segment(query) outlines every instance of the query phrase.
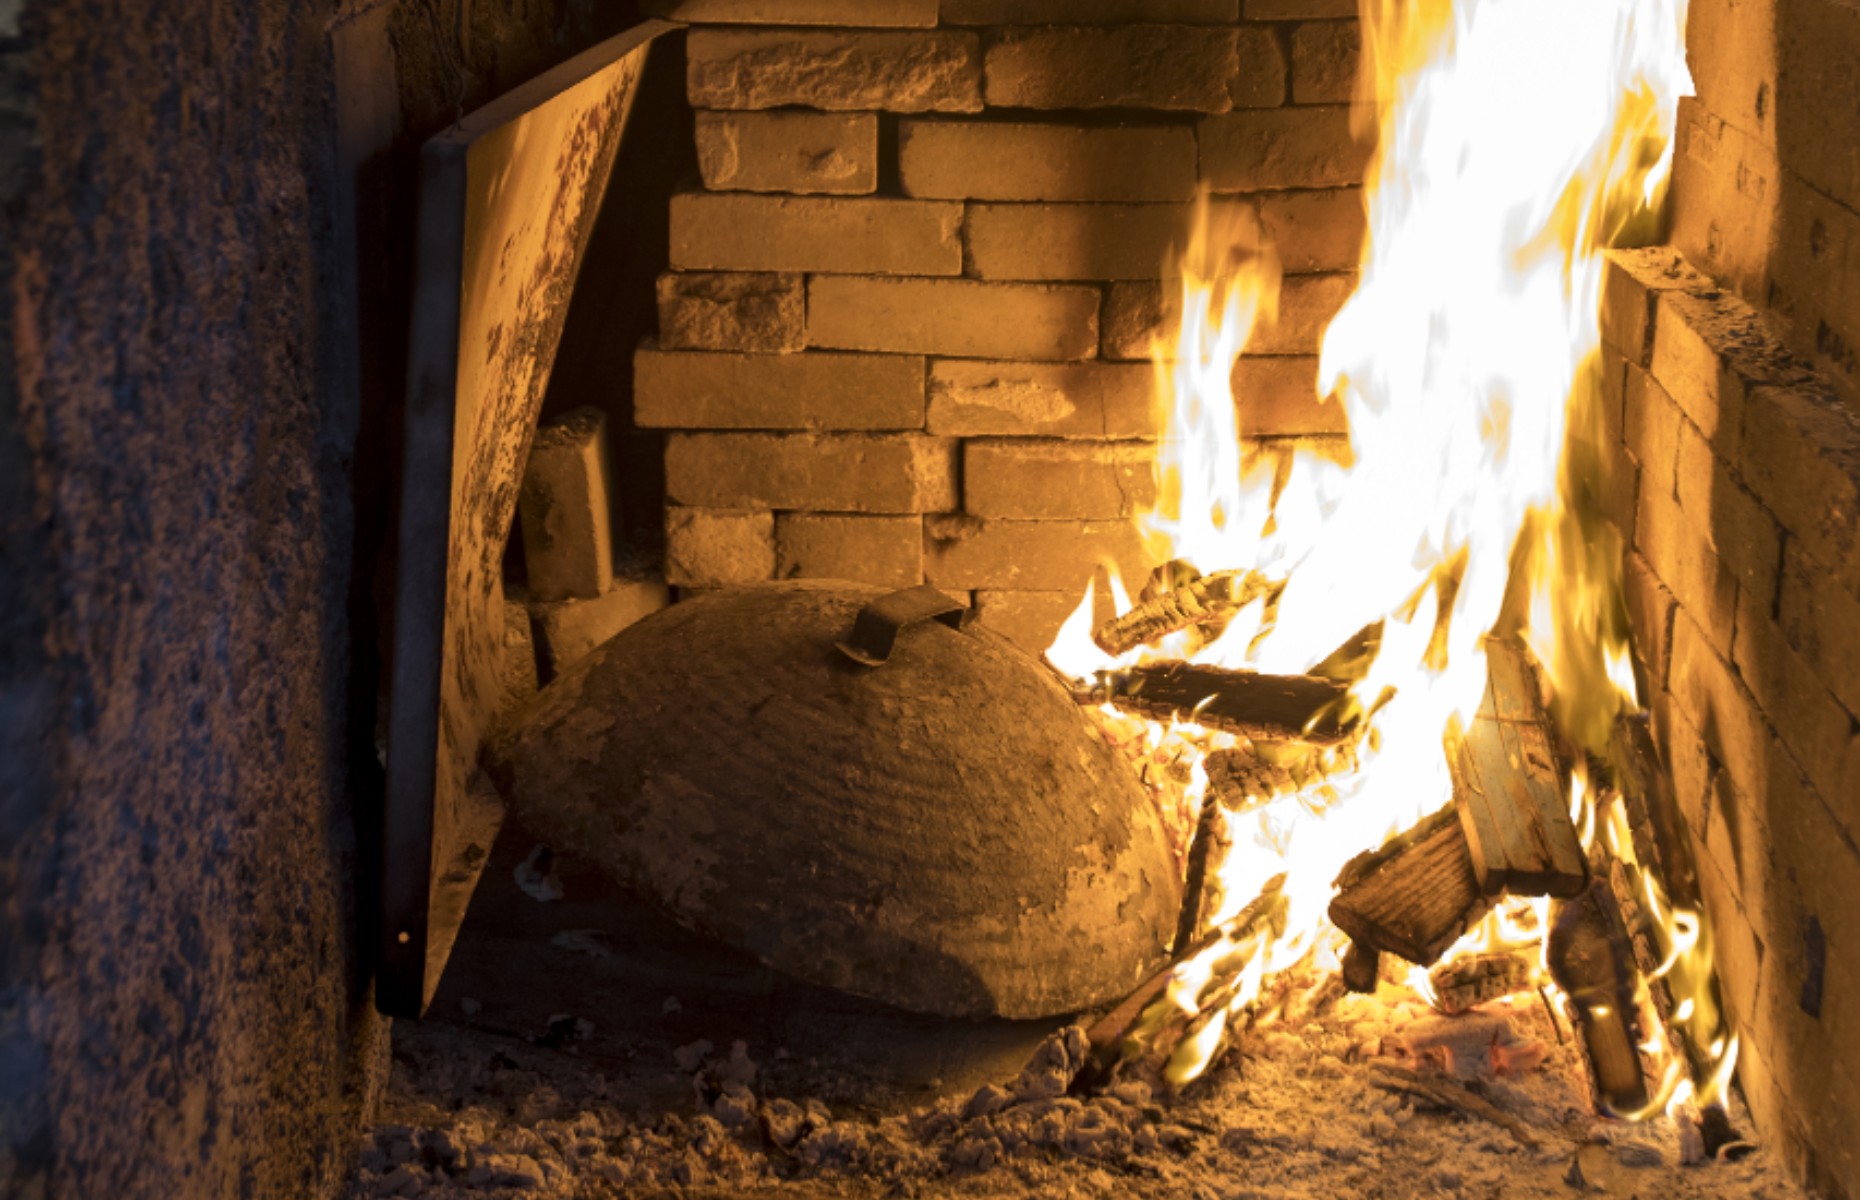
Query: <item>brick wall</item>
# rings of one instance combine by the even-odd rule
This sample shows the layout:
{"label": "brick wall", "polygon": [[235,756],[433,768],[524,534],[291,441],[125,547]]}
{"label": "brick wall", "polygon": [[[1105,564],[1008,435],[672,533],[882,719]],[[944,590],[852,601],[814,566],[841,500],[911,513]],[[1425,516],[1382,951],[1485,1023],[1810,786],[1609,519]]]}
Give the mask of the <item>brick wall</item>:
{"label": "brick wall", "polygon": [[1790,346],[1814,362],[1854,405],[1860,405],[1860,104],[1855,103],[1860,57],[1860,7],[1851,0],[1692,0],[1689,13],[1688,51],[1698,96],[1682,101],[1675,166],[1673,242],[1697,265],[1763,308]]}
{"label": "brick wall", "polygon": [[1156,425],[1148,341],[1162,318],[1164,257],[1186,237],[1198,188],[1252,211],[1276,242],[1288,273],[1279,322],[1256,338],[1238,378],[1250,453],[1275,454],[1292,438],[1338,439],[1342,413],[1314,396],[1318,337],[1351,288],[1363,227],[1360,185],[1367,151],[1351,140],[1348,110],[1358,42],[1349,0],[1215,0],[872,0],[662,0],[661,14],[690,22],[687,78],[703,185],[672,202],[670,269],[661,279],[659,337],[635,356],[636,422],[667,431],[668,581],[689,589],[771,578],[834,576],[892,586],[926,581],[974,599],[984,619],[1030,646],[1043,646],[1081,594],[1096,556],[1118,562],[1128,578],[1150,565],[1127,519],[1149,502]]}
{"label": "brick wall", "polygon": [[1860,418],[1807,362],[1785,348],[1751,306],[1719,288],[1669,248],[1614,255],[1605,288],[1604,357],[1619,480],[1609,490],[1614,519],[1628,539],[1627,589],[1661,742],[1695,841],[1729,1006],[1744,1039],[1738,1074],[1764,1140],[1830,1197],[1860,1195],[1860,1146],[1851,1135],[1860,1110],[1860,767]]}

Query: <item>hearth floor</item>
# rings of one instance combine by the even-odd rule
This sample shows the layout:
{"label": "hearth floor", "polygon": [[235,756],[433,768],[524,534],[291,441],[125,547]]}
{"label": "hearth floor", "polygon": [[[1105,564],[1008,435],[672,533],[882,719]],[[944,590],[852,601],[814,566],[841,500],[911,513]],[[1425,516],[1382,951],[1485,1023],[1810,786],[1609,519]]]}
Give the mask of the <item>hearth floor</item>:
{"label": "hearth floor", "polygon": [[[619,897],[589,870],[557,858],[561,899],[537,901],[514,882],[531,840],[510,828],[496,850],[428,1019],[396,1023],[390,1086],[350,1195],[629,1197],[1181,1197],[1195,1200],[1558,1197],[1587,1193],[1666,1200],[1796,1200],[1774,1156],[1760,1149],[1738,1161],[1683,1166],[1679,1127],[1663,1118],[1632,1126],[1588,1113],[1578,1061],[1537,1003],[1501,1005],[1517,1035],[1548,1046],[1541,1067],[1482,1081],[1486,1097],[1520,1120],[1539,1146],[1530,1150],[1497,1125],[1436,1110],[1372,1086],[1370,1066],[1401,1031],[1429,1014],[1385,987],[1379,997],[1346,997],[1319,1016],[1252,1030],[1222,1064],[1172,1099],[1129,1088],[1090,1098],[1027,1098],[985,1115],[962,1116],[984,1084],[1010,1084],[1059,1023],[933,1021],[786,980],[731,952],[706,945]],[[784,1148],[784,1120],[809,1131]]]}

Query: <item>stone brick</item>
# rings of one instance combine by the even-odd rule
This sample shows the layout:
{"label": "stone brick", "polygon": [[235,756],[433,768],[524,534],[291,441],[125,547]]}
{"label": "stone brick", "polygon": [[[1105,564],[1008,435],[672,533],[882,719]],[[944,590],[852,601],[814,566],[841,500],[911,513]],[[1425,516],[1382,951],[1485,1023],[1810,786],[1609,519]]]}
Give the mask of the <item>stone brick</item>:
{"label": "stone brick", "polygon": [[1058,281],[1084,280],[1154,279],[1162,273],[1171,248],[1186,241],[1190,218],[1189,206],[1173,204],[975,204],[968,205],[964,227],[966,273],[985,279]]}
{"label": "stone brick", "polygon": [[1672,187],[1676,199],[1669,237],[1672,245],[1716,280],[1731,287],[1756,290],[1765,272],[1781,188],[1777,185],[1782,168],[1773,149],[1730,125],[1689,97],[1682,97],[1678,104]]}
{"label": "stone brick", "polygon": [[1001,634],[1032,655],[1039,656],[1051,645],[1059,629],[1083,600],[1082,592],[1050,591],[1009,591],[984,589],[976,593],[977,620],[983,625]]}
{"label": "stone brick", "polygon": [[1260,219],[1270,241],[1277,247],[1284,270],[1293,273],[1351,270],[1357,268],[1367,228],[1362,189],[1339,189],[1311,191],[1270,192],[1260,196]]}
{"label": "stone brick", "polygon": [[1860,104],[1855,104],[1856,61],[1860,56],[1860,10],[1847,0],[1803,0],[1780,7],[1773,27],[1779,68],[1774,99],[1776,145],[1780,158],[1814,187],[1852,209],[1860,209]]}
{"label": "stone brick", "polygon": [[1772,516],[1734,477],[1729,467],[1712,453],[1699,430],[1683,419],[1678,423],[1677,498],[1688,519],[1705,533],[1713,549],[1738,582],[1740,594],[1747,593],[1766,611],[1774,603],[1781,560],[1782,531]]}
{"label": "stone brick", "polygon": [[1212,29],[1187,25],[1127,25],[1118,27],[1056,26],[1009,28],[992,37],[985,51],[984,97],[988,106],[1044,109],[1144,108],[1215,113],[1238,107],[1272,107],[1284,102],[1286,67],[1280,47],[1269,31],[1255,28]]}
{"label": "stone brick", "polygon": [[1811,559],[1797,542],[1790,542],[1784,553],[1784,566],[1777,612],[1786,640],[1810,665],[1813,671],[1851,713],[1860,714],[1860,603],[1819,564]]}
{"label": "stone brick", "polygon": [[1320,398],[1317,391],[1318,360],[1314,357],[1288,356],[1284,357],[1243,357],[1236,362],[1232,377],[1235,400],[1239,410],[1240,433],[1246,438],[1348,433],[1347,415],[1339,402]]}
{"label": "stone brick", "polygon": [[1238,20],[1239,0],[943,0],[940,13],[943,24],[996,26],[1022,24],[1120,25],[1143,22],[1159,22],[1177,24],[1225,24]]}
{"label": "stone brick", "polygon": [[870,113],[829,113],[783,110],[768,112],[697,112],[695,134],[700,173],[707,189],[797,193],[862,194],[874,192],[877,182],[877,117]]}
{"label": "stone brick", "polygon": [[666,513],[666,581],[679,587],[714,587],[746,584],[772,579],[775,571],[774,514],[765,510],[725,510],[701,508],[669,507]]}
{"label": "stone brick", "polygon": [[814,513],[783,513],[776,523],[776,569],[778,578],[832,578],[891,588],[911,587],[923,582],[923,522],[916,516],[872,516]]}
{"label": "stone brick", "polygon": [[1840,205],[1785,169],[1781,177],[1781,194],[1769,257],[1767,281],[1761,284],[1764,308],[1787,342],[1843,391],[1849,404],[1860,408],[1860,210]]}
{"label": "stone brick", "polygon": [[1746,403],[1740,470],[1751,487],[1809,553],[1835,575],[1852,595],[1860,596],[1860,416],[1816,386],[1756,389]]}
{"label": "stone brick", "polygon": [[537,693],[540,684],[536,648],[527,604],[507,598],[504,604],[504,627],[500,659],[500,695],[497,705],[497,719],[502,722],[517,707]]}
{"label": "stone brick", "polygon": [[597,598],[531,604],[530,609],[537,644],[541,678],[545,684],[593,650],[639,620],[670,605],[669,591],[662,580],[616,578],[606,592]]}
{"label": "stone brick", "polygon": [[1647,675],[1642,700],[1648,701],[1666,688],[1672,624],[1676,600],[1641,554],[1629,550],[1624,561],[1623,585],[1634,634],[1635,648]]}
{"label": "stone brick", "polygon": [[1770,736],[1755,698],[1712,644],[1715,638],[1729,643],[1730,632],[1702,630],[1682,601],[1675,618],[1668,689],[1675,703],[1701,735],[1712,757],[1724,766],[1739,791],[1748,796],[1760,794],[1766,777]]}
{"label": "stone brick", "polygon": [[687,93],[694,108],[762,109],[793,105],[836,111],[973,112],[981,109],[981,44],[973,33],[945,30],[919,32],[769,31],[734,29],[697,29],[686,36]]}
{"label": "stone brick", "polygon": [[1638,500],[1634,543],[1662,581],[1697,620],[1721,636],[1721,650],[1728,650],[1735,603],[1736,580],[1715,554],[1703,530],[1696,527],[1672,497],[1644,486]]}
{"label": "stone brick", "polygon": [[659,345],[665,349],[789,353],[805,347],[805,279],[799,274],[664,272],[657,282]]}
{"label": "stone brick", "polygon": [[1095,443],[1046,440],[985,440],[965,443],[963,465],[963,509],[971,515],[987,518],[1090,520],[1128,518],[1149,510],[1155,499],[1155,443]]}
{"label": "stone brick", "polygon": [[1790,647],[1781,627],[1771,619],[1769,607],[1739,596],[1733,658],[1740,675],[1785,746],[1824,795],[1842,795],[1847,754],[1854,738],[1854,721],[1810,665]]}
{"label": "stone brick", "polygon": [[686,193],[672,196],[670,207],[670,261],[674,268],[752,271],[814,271],[914,275],[957,275],[963,267],[958,233],[963,207],[947,202],[884,198],[801,197],[720,193]]}
{"label": "stone brick", "polygon": [[1153,564],[1132,522],[983,520],[967,517],[929,517],[925,523],[925,580],[940,587],[1012,590],[1059,590],[1081,595],[1099,562],[1114,563],[1125,580],[1145,579]]}
{"label": "stone brick", "polygon": [[1361,45],[1360,26],[1356,20],[1303,23],[1293,29],[1291,42],[1292,98],[1295,104],[1349,103],[1353,99]]}
{"label": "stone brick", "polygon": [[1201,180],[1216,191],[1231,192],[1335,187],[1362,183],[1371,147],[1354,139],[1348,105],[1328,105],[1237,112],[1204,119],[1198,128]]}
{"label": "stone brick", "polygon": [[845,276],[814,276],[808,285],[808,338],[811,346],[967,357],[1054,360],[1090,358],[1096,354],[1098,291],[1088,287],[985,282],[973,280],[900,279]]}
{"label": "stone brick", "polygon": [[1357,17],[1358,9],[1356,0],[1245,0],[1244,13],[1248,21],[1266,21]]}
{"label": "stone brick", "polygon": [[603,413],[591,407],[582,407],[536,430],[518,498],[529,593],[540,601],[598,597],[605,592],[613,577],[612,494]]}
{"label": "stone brick", "polygon": [[1158,428],[1154,371],[1147,363],[1047,363],[976,360],[938,360],[930,364],[927,430],[939,436],[1033,436],[1118,439],[1155,436]]}
{"label": "stone brick", "polygon": [[899,134],[900,178],[904,193],[914,197],[1014,201],[1187,201],[1194,196],[1198,176],[1194,131],[1178,124],[1101,127],[1035,123],[908,120],[901,123]]}
{"label": "stone brick", "polygon": [[938,22],[938,0],[646,0],[642,7],[643,14],[689,23],[698,23],[876,27],[934,27]]}
{"label": "stone brick", "polygon": [[[1355,273],[1285,275],[1279,292],[1277,318],[1257,324],[1246,345],[1248,355],[1308,355],[1318,353],[1325,329],[1356,288]],[[1125,360],[1148,359],[1158,336],[1169,340],[1163,351],[1171,357],[1179,320],[1180,287],[1175,281],[1118,281],[1106,288],[1102,322],[1101,353],[1106,358]]]}
{"label": "stone brick", "polygon": [[635,353],[635,424],[647,428],[853,430],[921,430],[925,419],[924,359],[912,356],[823,353],[776,355],[665,351],[644,347]]}
{"label": "stone brick", "polygon": [[1624,444],[1642,470],[1642,491],[1652,489],[1669,498],[1675,495],[1680,424],[1685,420],[1677,405],[1659,384],[1642,368],[1630,363],[1627,367],[1624,385]]}
{"label": "stone brick", "polygon": [[1601,327],[1604,342],[1617,348],[1632,363],[1645,367],[1651,362],[1651,340],[1657,296],[1662,291],[1710,286],[1708,281],[1668,247],[1608,251],[1606,259]]}
{"label": "stone brick", "polygon": [[818,510],[863,513],[913,513],[950,511],[956,506],[955,442],[913,434],[673,433],[666,448],[666,495],[670,504],[700,507]]}
{"label": "stone brick", "polygon": [[1652,374],[1707,437],[1716,452],[1730,461],[1739,461],[1741,429],[1746,401],[1751,391],[1763,385],[1809,385],[1813,374],[1775,339],[1755,310],[1739,299],[1716,290],[1702,291],[1673,289],[1659,293],[1652,352]]}

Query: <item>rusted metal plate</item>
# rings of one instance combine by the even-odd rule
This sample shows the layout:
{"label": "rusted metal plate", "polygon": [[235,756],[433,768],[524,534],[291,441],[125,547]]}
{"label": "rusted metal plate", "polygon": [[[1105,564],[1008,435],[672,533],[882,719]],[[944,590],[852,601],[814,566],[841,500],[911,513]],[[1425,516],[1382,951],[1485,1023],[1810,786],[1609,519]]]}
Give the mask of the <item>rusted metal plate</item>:
{"label": "rusted metal plate", "polygon": [[678,26],[652,20],[610,39],[473,113],[423,147],[396,586],[376,1004],[390,1015],[418,1015],[430,998],[499,820],[497,805],[473,779],[479,748],[497,704],[503,623],[501,565],[522,473],[582,255],[606,188],[651,42]]}

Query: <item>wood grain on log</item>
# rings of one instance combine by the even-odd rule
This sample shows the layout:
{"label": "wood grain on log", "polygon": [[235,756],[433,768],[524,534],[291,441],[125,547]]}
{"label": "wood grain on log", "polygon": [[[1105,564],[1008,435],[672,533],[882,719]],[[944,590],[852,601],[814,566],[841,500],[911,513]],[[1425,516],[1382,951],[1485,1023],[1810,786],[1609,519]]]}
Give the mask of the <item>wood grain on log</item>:
{"label": "wood grain on log", "polygon": [[1531,959],[1523,950],[1470,955],[1436,967],[1430,972],[1429,981],[1434,991],[1434,1007],[1450,1015],[1464,1013],[1479,1004],[1529,989],[1533,965]]}
{"label": "wood grain on log", "polygon": [[1492,638],[1486,642],[1488,681],[1484,699],[1469,730],[1449,736],[1449,763],[1453,770],[1455,798],[1480,887],[1489,897],[1502,893],[1573,896],[1586,886],[1587,871],[1531,667],[1521,646]]}
{"label": "wood grain on log", "polygon": [[1173,662],[1138,666],[1100,674],[1093,685],[1074,694],[1083,703],[1108,703],[1121,711],[1161,722],[1178,721],[1265,741],[1301,741],[1314,745],[1335,745],[1351,739],[1357,727],[1347,685],[1311,676],[1276,676],[1204,665]]}
{"label": "wood grain on log", "polygon": [[1391,953],[1419,965],[1430,965],[1484,915],[1490,903],[1478,886],[1465,836],[1454,809],[1449,805],[1377,850],[1348,862],[1337,882],[1340,890],[1329,906],[1329,919],[1355,941],[1369,949]]}

